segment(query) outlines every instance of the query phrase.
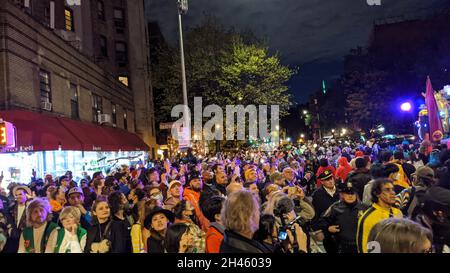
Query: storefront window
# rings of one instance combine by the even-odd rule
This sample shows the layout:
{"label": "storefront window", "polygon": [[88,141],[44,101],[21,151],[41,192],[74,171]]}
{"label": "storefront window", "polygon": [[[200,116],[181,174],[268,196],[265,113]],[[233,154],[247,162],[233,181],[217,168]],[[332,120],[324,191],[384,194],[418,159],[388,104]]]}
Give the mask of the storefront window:
{"label": "storefront window", "polygon": [[140,162],[144,162],[146,158],[145,152],[89,152],[73,151],[46,151],[44,152],[24,153],[4,154],[0,154],[0,172],[3,171],[4,175],[2,186],[6,189],[11,182],[18,182],[28,184],[31,180],[33,169],[36,171],[36,178],[44,178],[46,174],[51,174],[55,179],[65,174],[67,170],[71,170],[76,182],[83,178],[83,172],[87,172],[90,176],[97,171],[101,171],[106,175],[111,173],[118,169],[122,164],[134,166]]}

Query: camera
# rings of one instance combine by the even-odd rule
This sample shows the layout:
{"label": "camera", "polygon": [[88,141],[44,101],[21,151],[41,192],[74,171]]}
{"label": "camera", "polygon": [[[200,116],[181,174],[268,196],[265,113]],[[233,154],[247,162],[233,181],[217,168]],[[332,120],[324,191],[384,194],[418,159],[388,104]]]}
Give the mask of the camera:
{"label": "camera", "polygon": [[295,231],[294,224],[296,224],[296,222],[299,226],[303,226],[305,223],[301,216],[299,216],[297,217],[288,223],[283,226],[279,228],[278,237],[278,238],[280,241],[281,242],[286,240],[287,238],[287,232],[289,229],[294,236],[295,236]]}

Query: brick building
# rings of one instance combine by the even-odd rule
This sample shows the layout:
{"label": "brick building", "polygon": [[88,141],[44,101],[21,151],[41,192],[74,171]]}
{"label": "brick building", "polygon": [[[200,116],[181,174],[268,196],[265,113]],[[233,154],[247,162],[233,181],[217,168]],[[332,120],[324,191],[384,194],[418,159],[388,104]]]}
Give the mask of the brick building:
{"label": "brick building", "polygon": [[[4,0],[0,9],[0,118],[6,120],[23,119],[17,124],[33,121],[34,128],[43,127],[47,124],[54,124],[50,139],[47,134],[27,128],[27,132],[21,133],[21,128],[17,128],[18,146],[15,151],[45,152],[53,149],[52,142],[57,143],[60,150],[102,151],[146,150],[142,141],[150,148],[150,157],[155,157],[156,142],[155,137],[152,89],[150,79],[148,39],[143,0],[79,1],[57,0]],[[68,131],[75,136],[71,143],[62,136],[62,131]],[[96,142],[92,135],[101,131],[105,135]],[[136,145],[120,146],[122,141],[135,142]],[[142,140],[136,139],[134,134],[138,135]],[[108,142],[118,144],[107,146]],[[25,139],[28,133],[30,137]]]}

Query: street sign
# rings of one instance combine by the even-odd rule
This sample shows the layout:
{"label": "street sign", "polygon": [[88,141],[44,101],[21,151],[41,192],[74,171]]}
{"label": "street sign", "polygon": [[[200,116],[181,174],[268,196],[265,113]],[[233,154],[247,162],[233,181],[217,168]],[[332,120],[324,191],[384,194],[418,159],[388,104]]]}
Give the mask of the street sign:
{"label": "street sign", "polygon": [[178,134],[178,139],[177,139],[179,143],[179,149],[188,148],[190,147],[190,128],[186,127],[179,127]]}

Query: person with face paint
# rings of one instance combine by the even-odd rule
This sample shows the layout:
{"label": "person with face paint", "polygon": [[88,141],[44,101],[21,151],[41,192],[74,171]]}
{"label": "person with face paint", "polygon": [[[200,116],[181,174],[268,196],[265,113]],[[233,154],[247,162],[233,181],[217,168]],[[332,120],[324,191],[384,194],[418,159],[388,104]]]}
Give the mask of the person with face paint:
{"label": "person with face paint", "polygon": [[27,227],[23,229],[20,239],[19,244],[19,248],[18,253],[44,253],[50,235],[54,230],[58,228],[58,225],[50,221],[52,218],[51,207],[48,200],[41,198],[37,198],[30,202],[27,207],[26,216],[27,223]]}
{"label": "person with face paint", "polygon": [[357,253],[356,240],[356,236],[359,217],[368,209],[368,206],[360,202],[357,195],[355,187],[349,182],[345,183],[341,183],[337,186],[340,193],[340,200],[332,205],[330,207],[319,220],[321,228],[335,239],[338,253]]}
{"label": "person with face paint", "polygon": [[374,181],[371,192],[373,204],[360,218],[358,222],[357,237],[357,245],[359,253],[369,253],[373,246],[368,245],[368,237],[373,227],[378,223],[389,218],[402,218],[403,214],[399,209],[395,208],[396,198],[396,194],[394,188],[393,180],[386,178],[382,178]]}

